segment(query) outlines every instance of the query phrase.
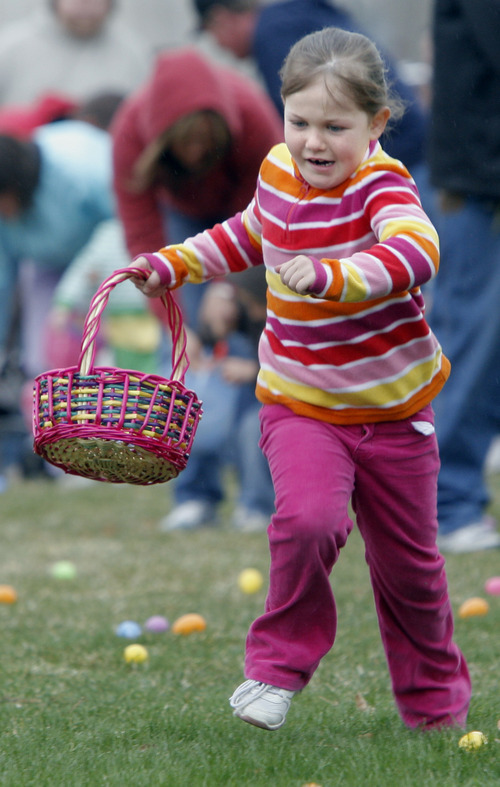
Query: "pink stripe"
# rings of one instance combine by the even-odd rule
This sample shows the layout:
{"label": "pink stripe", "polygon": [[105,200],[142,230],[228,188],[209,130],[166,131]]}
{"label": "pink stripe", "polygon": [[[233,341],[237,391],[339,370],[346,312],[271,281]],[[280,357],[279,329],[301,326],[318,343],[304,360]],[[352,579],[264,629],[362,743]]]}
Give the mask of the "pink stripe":
{"label": "pink stripe", "polygon": [[437,345],[435,341],[422,340],[410,346],[399,347],[387,358],[363,361],[349,368],[343,367],[339,370],[330,366],[323,368],[312,368],[299,364],[287,363],[286,359],[271,352],[267,342],[260,342],[259,357],[262,366],[270,366],[278,374],[298,385],[304,385],[311,388],[338,393],[349,389],[358,390],[380,385],[382,380],[389,380],[389,385],[394,385],[394,379],[402,382],[402,378],[411,373],[411,366],[433,358]]}

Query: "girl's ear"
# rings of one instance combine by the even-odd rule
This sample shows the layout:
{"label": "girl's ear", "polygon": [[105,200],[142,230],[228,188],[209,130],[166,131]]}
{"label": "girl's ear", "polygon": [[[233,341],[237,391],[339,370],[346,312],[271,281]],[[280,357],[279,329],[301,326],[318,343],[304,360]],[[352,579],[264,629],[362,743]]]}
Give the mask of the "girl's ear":
{"label": "girl's ear", "polygon": [[378,139],[382,135],[384,131],[391,114],[389,107],[382,107],[373,117],[370,124],[370,139]]}

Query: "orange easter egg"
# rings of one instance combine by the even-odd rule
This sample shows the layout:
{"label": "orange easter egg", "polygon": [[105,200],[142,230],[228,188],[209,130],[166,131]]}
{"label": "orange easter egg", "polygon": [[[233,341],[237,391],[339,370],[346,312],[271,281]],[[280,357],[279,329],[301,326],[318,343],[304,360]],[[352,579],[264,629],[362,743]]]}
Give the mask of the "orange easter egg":
{"label": "orange easter egg", "polygon": [[482,616],[487,614],[489,610],[489,604],[485,599],[478,597],[472,597],[463,602],[459,609],[458,614],[460,618],[466,618],[474,616]]}
{"label": "orange easter egg", "polygon": [[206,629],[206,621],[200,614],[194,613],[188,613],[175,620],[172,626],[172,633],[186,635],[196,632],[202,631]]}
{"label": "orange easter egg", "polygon": [[11,604],[16,602],[18,597],[16,592],[14,588],[10,585],[0,585],[0,603]]}

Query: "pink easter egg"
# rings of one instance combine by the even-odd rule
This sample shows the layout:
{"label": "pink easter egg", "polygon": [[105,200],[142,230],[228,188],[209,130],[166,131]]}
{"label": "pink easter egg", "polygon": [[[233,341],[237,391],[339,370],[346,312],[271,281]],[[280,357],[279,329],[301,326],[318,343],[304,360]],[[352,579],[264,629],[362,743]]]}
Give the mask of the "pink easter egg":
{"label": "pink easter egg", "polygon": [[495,576],[488,579],[485,583],[484,587],[486,592],[491,595],[500,595],[500,576]]}

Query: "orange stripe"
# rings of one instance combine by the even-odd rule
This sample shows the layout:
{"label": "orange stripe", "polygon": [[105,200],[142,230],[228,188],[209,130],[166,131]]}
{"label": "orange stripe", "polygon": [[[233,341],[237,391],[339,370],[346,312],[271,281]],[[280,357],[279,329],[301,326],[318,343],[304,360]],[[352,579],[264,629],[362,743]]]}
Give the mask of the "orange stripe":
{"label": "orange stripe", "polygon": [[[324,301],[305,296],[301,304],[294,304],[293,319],[306,322],[321,319],[329,319],[339,316],[352,316],[365,311],[368,307],[367,302],[347,303],[342,303],[332,300]],[[277,316],[287,319],[291,318],[290,303],[274,295],[270,289],[268,289],[268,306]],[[380,303],[388,302],[394,300],[393,296],[386,296],[388,297],[371,300],[369,303],[369,308],[373,308]],[[405,297],[403,292],[400,297]]]}

